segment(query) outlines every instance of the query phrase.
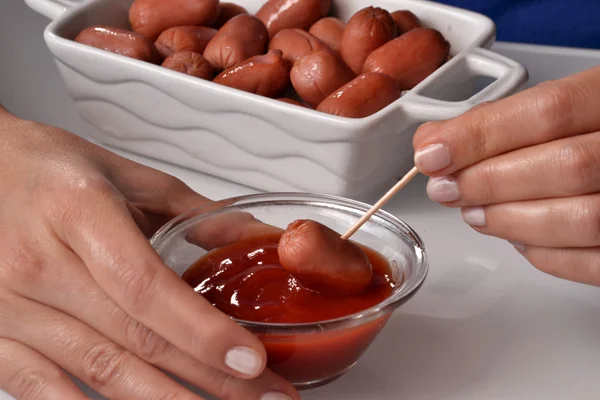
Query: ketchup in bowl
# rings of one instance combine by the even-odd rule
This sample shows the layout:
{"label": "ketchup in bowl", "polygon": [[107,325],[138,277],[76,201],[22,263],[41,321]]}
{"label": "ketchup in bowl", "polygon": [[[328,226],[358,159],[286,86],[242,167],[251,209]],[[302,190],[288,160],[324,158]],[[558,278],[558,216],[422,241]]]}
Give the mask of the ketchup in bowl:
{"label": "ketchup in bowl", "polygon": [[[392,295],[395,285],[389,263],[383,256],[368,247],[360,246],[368,258],[372,269],[371,281],[367,288],[359,294],[343,295],[316,290],[303,285],[299,279],[285,270],[279,262],[278,247],[281,235],[274,234],[244,240],[210,251],[191,266],[182,276],[186,282],[221,311],[243,322],[258,323],[259,329],[250,328],[264,343],[268,356],[268,367],[298,386],[311,386],[311,382],[325,383],[340,376],[350,368],[369,345],[387,321],[389,313],[366,322],[350,323],[339,329],[320,331],[318,323],[343,317],[358,313],[380,303]],[[266,324],[284,324],[291,326],[298,324],[299,330],[288,333],[272,333]]]}

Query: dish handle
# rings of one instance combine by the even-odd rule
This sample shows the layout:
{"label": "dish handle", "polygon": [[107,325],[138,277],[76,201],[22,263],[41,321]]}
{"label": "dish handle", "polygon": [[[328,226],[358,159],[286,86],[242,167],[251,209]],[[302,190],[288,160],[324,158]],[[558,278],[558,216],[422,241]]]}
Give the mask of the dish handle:
{"label": "dish handle", "polygon": [[40,14],[45,16],[51,20],[56,19],[66,11],[85,1],[86,0],[25,0],[25,3],[33,10]]}
{"label": "dish handle", "polygon": [[[510,94],[517,89],[528,80],[528,72],[523,65],[511,59],[483,48],[473,48],[459,59],[454,60],[454,64],[447,72],[428,82],[424,86],[415,88],[416,90],[408,93],[402,105],[405,110],[425,121],[436,120],[443,120],[455,117],[465,112],[477,104],[487,101],[497,100]],[[483,76],[495,79],[492,83],[483,88],[466,100],[458,101],[439,100],[428,96],[423,93],[432,90],[438,90],[446,84],[451,85],[466,75],[474,79]]]}

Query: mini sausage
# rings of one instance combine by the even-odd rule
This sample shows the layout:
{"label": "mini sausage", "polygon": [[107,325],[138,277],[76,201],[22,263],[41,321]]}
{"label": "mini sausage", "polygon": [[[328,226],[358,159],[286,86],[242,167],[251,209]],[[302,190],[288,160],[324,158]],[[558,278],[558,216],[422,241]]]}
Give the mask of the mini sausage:
{"label": "mini sausage", "polygon": [[220,28],[227,22],[232,18],[238,15],[248,13],[247,9],[235,3],[221,2],[219,8],[219,13],[217,19],[213,24],[212,27],[218,29]]}
{"label": "mini sausage", "polygon": [[213,82],[248,92],[268,97],[276,98],[283,96],[289,86],[290,64],[283,58],[281,50],[271,50],[266,54],[252,57],[233,67],[224,71],[213,80]]}
{"label": "mini sausage", "polygon": [[76,42],[88,45],[97,48],[128,57],[152,63],[159,63],[159,55],[153,43],[142,35],[137,33],[118,28],[106,26],[92,26],[81,31],[74,39]]}
{"label": "mini sausage", "polygon": [[276,100],[283,102],[299,106],[305,108],[309,108],[306,104],[302,103],[299,101],[294,99],[283,97],[284,98],[279,98]]}
{"label": "mini sausage", "polygon": [[388,75],[394,79],[401,90],[409,90],[418,84],[445,63],[449,55],[450,45],[438,30],[427,28],[416,28],[391,41],[370,54],[363,67],[363,72],[376,72]]}
{"label": "mini sausage", "polygon": [[314,108],[318,106],[323,100],[333,92],[355,78],[355,75],[349,67],[330,50],[317,50],[299,59],[292,68],[290,76],[292,84],[297,93],[303,100]]}
{"label": "mini sausage", "polygon": [[418,28],[422,26],[420,20],[415,14],[408,10],[399,10],[390,14],[394,21],[397,27],[399,36],[414,29]]}
{"label": "mini sausage", "polygon": [[129,21],[133,30],[145,36],[154,42],[162,32],[167,29],[175,26],[202,25],[210,25],[217,19],[219,0],[135,0],[129,10]]}
{"label": "mini sausage", "polygon": [[311,26],[309,33],[329,46],[337,54],[339,54],[341,45],[341,38],[346,24],[340,19],[332,17],[327,17],[321,19]]}
{"label": "mini sausage", "polygon": [[363,118],[371,115],[379,111],[401,97],[401,90],[398,89],[393,79],[386,75],[378,73],[366,73],[359,76],[341,88],[337,90],[324,100],[317,108],[318,111],[349,118]]}
{"label": "mini sausage", "polygon": [[269,49],[277,49],[282,51],[284,58],[293,64],[302,57],[309,54],[314,50],[329,49],[329,48],[326,44],[304,30],[298,29],[284,29],[275,35],[271,40],[269,44]]}
{"label": "mini sausage", "polygon": [[163,59],[176,52],[185,51],[191,51],[197,53],[202,54],[210,40],[215,36],[217,30],[211,28],[198,26],[179,26],[166,29],[160,34],[155,43],[156,48]]}
{"label": "mini sausage", "polygon": [[287,229],[282,235],[278,247],[278,254],[280,263],[284,269],[295,277],[303,284],[310,288],[327,293],[342,295],[358,294],[364,291],[370,284],[372,277],[372,267],[367,256],[360,247],[350,241],[341,239],[339,234],[333,230],[315,221],[309,220],[297,220],[288,225]]}
{"label": "mini sausage", "polygon": [[219,71],[229,68],[255,55],[263,54],[266,49],[268,41],[268,33],[266,28],[262,22],[254,16],[249,14],[241,14],[232,18],[222,27],[208,44],[203,54],[206,59]]}
{"label": "mini sausage", "polygon": [[200,54],[192,51],[179,51],[181,52],[176,52],[167,57],[162,64],[163,67],[187,74],[201,79],[210,80],[214,77],[214,69],[210,63]]}
{"label": "mini sausage", "polygon": [[360,74],[365,60],[371,52],[383,45],[392,39],[396,37],[397,29],[393,19],[387,11],[381,8],[375,7],[367,7],[354,14],[348,22],[342,34],[340,53],[343,60],[356,74]]}
{"label": "mini sausage", "polygon": [[318,20],[328,14],[331,7],[331,0],[269,0],[257,11],[256,16],[263,21],[267,28],[271,38],[281,30],[292,28],[307,29]]}

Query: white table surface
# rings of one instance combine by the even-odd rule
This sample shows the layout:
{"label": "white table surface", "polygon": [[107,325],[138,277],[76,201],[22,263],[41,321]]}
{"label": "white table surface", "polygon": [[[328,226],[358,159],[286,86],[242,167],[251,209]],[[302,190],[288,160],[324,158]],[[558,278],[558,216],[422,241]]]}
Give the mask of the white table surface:
{"label": "white table surface", "polygon": [[[600,398],[600,290],[552,278],[534,269],[504,241],[479,235],[462,223],[456,210],[446,209],[429,201],[424,192],[425,179],[420,178],[385,208],[413,226],[422,236],[430,251],[431,267],[428,279],[418,295],[399,311],[354,369],[341,379],[325,387],[303,393],[304,399],[459,400],[535,399],[554,400],[572,399],[583,400]],[[42,37],[42,31],[49,21],[30,10],[20,0],[0,0],[0,102],[20,116],[59,126],[84,136],[92,128],[78,117]],[[498,44],[495,49],[525,63],[532,74],[531,83],[551,79],[600,64],[600,55],[592,52],[545,48]],[[136,160],[176,175],[198,191],[212,198],[221,198],[255,192],[251,189],[136,156],[126,155]],[[9,396],[0,391],[0,400],[9,400]],[[101,398],[89,392],[93,399]]]}

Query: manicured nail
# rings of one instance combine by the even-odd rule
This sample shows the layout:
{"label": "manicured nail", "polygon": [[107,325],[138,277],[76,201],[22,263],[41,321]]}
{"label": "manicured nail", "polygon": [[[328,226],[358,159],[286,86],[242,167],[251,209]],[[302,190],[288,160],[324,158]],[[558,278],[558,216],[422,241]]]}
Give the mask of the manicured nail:
{"label": "manicured nail", "polygon": [[453,178],[445,177],[434,177],[429,179],[426,190],[429,198],[435,202],[444,203],[453,202],[459,200],[460,196],[457,183]]}
{"label": "manicured nail", "polygon": [[450,165],[451,162],[449,149],[445,146],[441,144],[433,144],[417,151],[416,151],[414,159],[415,164],[421,172],[430,173],[438,171]]}
{"label": "manicured nail", "polygon": [[517,251],[521,252],[525,251],[525,245],[521,243],[509,241],[509,242]]}
{"label": "manicured nail", "polygon": [[486,225],[484,209],[481,207],[466,207],[461,210],[461,215],[464,222],[472,226],[478,227],[482,227]]}
{"label": "manicured nail", "polygon": [[261,400],[291,400],[291,397],[284,393],[278,392],[269,392],[261,397]]}
{"label": "manicured nail", "polygon": [[226,353],[225,361],[226,365],[232,369],[242,374],[249,376],[256,376],[261,372],[262,362],[261,355],[253,349],[245,347],[234,347]]}

